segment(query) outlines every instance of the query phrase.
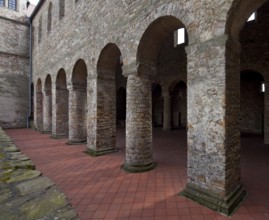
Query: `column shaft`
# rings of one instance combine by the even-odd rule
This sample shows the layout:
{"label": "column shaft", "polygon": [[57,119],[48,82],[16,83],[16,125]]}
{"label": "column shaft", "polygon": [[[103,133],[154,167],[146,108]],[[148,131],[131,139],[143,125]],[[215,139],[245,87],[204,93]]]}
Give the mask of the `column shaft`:
{"label": "column shaft", "polygon": [[86,122],[86,105],[87,99],[86,90],[84,89],[70,89],[69,92],[69,139],[68,144],[80,144],[84,142],[86,142],[87,137]]}
{"label": "column shaft", "polygon": [[126,130],[126,158],[125,163],[123,166],[124,169],[129,172],[142,172],[150,170],[154,168],[155,164],[153,161],[152,152],[152,114],[151,91],[151,82],[147,77],[143,78],[135,75],[129,75],[127,83],[127,107]]}
{"label": "column shaft", "polygon": [[43,130],[42,132],[46,133],[50,133],[52,130],[52,97],[51,90],[45,90],[43,97]]}

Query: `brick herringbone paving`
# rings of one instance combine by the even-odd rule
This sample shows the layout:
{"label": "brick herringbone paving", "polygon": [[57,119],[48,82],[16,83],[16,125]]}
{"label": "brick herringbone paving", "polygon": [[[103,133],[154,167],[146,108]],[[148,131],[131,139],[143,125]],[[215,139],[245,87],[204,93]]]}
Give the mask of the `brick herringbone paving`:
{"label": "brick herringbone paving", "polygon": [[165,132],[158,128],[154,130],[153,139],[154,159],[157,163],[157,167],[149,172],[137,174],[125,173],[120,167],[124,161],[125,145],[124,130],[118,130],[117,135],[117,146],[120,150],[116,153],[94,158],[83,153],[87,145],[65,145],[68,139],[52,139],[47,135],[28,129],[15,129],[6,131],[17,145],[21,151],[30,157],[33,162],[42,173],[53,180],[68,197],[72,205],[78,211],[80,219],[120,219],[153,219],[157,220],[174,219],[186,220],[235,219],[254,219],[258,220],[269,219],[269,145],[264,145],[261,137],[242,137],[242,159],[241,163],[242,171],[242,181],[249,195],[243,204],[231,218],[223,216],[177,195],[183,188],[186,182],[186,133],[182,131],[173,131]]}

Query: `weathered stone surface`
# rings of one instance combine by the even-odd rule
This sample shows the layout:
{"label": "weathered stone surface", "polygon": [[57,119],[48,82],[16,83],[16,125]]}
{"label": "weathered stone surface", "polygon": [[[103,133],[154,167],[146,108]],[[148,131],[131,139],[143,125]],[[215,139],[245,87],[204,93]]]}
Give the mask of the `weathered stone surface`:
{"label": "weathered stone surface", "polygon": [[73,220],[77,219],[77,213],[72,209],[65,196],[57,188],[53,182],[46,177],[41,176],[41,172],[36,170],[34,166],[27,156],[23,155],[14,145],[4,131],[0,127],[0,207],[0,219],[6,220],[31,219],[33,220],[38,219],[45,219],[49,220],[54,219],[60,219]]}
{"label": "weathered stone surface", "polygon": [[5,128],[18,127],[25,127],[26,125],[28,109],[28,96],[29,92],[28,87],[29,83],[29,79],[28,75],[29,71],[29,28],[26,16],[25,11],[16,11],[8,9],[4,7],[0,7],[0,79],[0,120],[0,126]]}
{"label": "weathered stone surface", "polygon": [[18,191],[19,195],[23,195],[22,196],[39,191],[41,191],[53,186],[54,184],[53,182],[46,177],[41,177],[25,182],[19,184],[15,187]]}
{"label": "weathered stone surface", "polygon": [[[193,185],[196,190],[214,195],[221,199],[225,198],[240,186],[240,136],[238,127],[240,107],[240,69],[259,67],[259,72],[268,72],[268,41],[259,38],[260,34],[268,22],[268,18],[264,20],[264,24],[257,29],[243,32],[251,37],[241,40],[243,54],[240,59],[239,33],[250,14],[263,4],[267,0],[218,0],[201,1],[197,0],[172,0],[144,1],[140,0],[128,1],[100,1],[90,4],[86,1],[66,1],[65,5],[53,4],[52,20],[47,20],[50,1],[45,1],[33,21],[34,32],[33,53],[33,65],[35,92],[35,124],[37,129],[49,133],[51,128],[55,129],[54,137],[58,137],[59,114],[65,115],[65,121],[62,126],[66,133],[66,112],[57,113],[57,104],[63,104],[66,109],[68,100],[68,131],[70,143],[80,143],[87,139],[89,152],[94,153],[115,148],[115,85],[111,72],[115,73],[114,65],[116,60],[127,70],[125,74],[128,78],[127,92],[126,157],[124,168],[129,171],[144,171],[154,168],[152,153],[152,121],[151,84],[156,83],[163,88],[167,87],[170,92],[179,92],[174,84],[181,80],[187,84],[187,91],[181,91],[184,97],[179,102],[179,94],[173,97],[165,96],[165,105],[153,114],[153,119],[167,128],[171,128],[171,122],[178,127],[180,123],[188,128],[188,186]],[[22,107],[10,97],[26,97],[13,89],[19,80],[25,83],[27,77],[9,76],[13,72],[17,73],[17,65],[10,67],[10,63],[21,64],[20,68],[25,67],[27,63],[5,53],[0,66],[7,66],[12,71],[2,74],[0,91],[9,92],[2,101],[9,103],[8,107],[15,114],[26,107],[25,101]],[[64,68],[66,75],[65,91],[63,103],[58,101],[56,84],[58,73]],[[10,39],[11,44],[3,44],[2,48],[18,52],[18,48],[27,46],[17,44],[17,36],[12,35],[13,31],[8,28],[9,23],[4,19],[1,26],[8,30],[7,34],[15,37]],[[186,44],[174,47],[174,31],[182,27],[186,27]],[[265,140],[269,141],[269,97],[265,94]],[[253,131],[253,125],[249,123],[257,118],[257,114],[247,123],[242,123]],[[46,89],[47,76],[51,77],[50,94]],[[258,13],[265,19],[268,15],[268,8]],[[109,46],[112,42],[120,51],[114,53]],[[82,59],[85,66],[81,68],[75,64]],[[12,124],[9,118],[17,118],[13,115],[9,115],[8,121],[1,122]],[[7,12],[9,18],[21,20]],[[188,44],[187,55],[183,49]],[[249,115],[249,109],[241,115]],[[131,70],[137,68],[133,76]],[[185,109],[188,101],[188,111]],[[20,29],[19,33],[26,33]],[[69,91],[68,98],[66,87]],[[14,108],[20,106],[19,110]],[[260,46],[260,50],[255,49]]]}
{"label": "weathered stone surface", "polygon": [[41,175],[41,172],[36,170],[29,170],[26,169],[22,170],[15,170],[14,172],[10,173],[10,176],[8,176],[6,181],[5,182],[9,184],[12,183],[23,181],[35,178]]}
{"label": "weathered stone surface", "polygon": [[26,218],[27,220],[31,220],[38,219],[44,216],[48,215],[48,213],[53,213],[59,209],[63,208],[67,203],[65,196],[62,194],[57,190],[49,190],[43,195],[41,195],[37,198],[23,204],[20,208],[20,210]]}

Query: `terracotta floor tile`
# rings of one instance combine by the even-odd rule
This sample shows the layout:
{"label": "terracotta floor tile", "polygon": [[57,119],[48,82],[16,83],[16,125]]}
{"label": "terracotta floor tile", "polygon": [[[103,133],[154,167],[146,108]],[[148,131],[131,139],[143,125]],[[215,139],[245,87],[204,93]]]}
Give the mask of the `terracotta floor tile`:
{"label": "terracotta floor tile", "polygon": [[23,153],[27,155],[41,172],[57,184],[60,189],[66,194],[72,205],[78,211],[80,220],[107,219],[112,220],[129,219],[139,219],[143,220],[147,219],[162,220],[170,219],[189,220],[199,219],[212,220],[246,220],[251,219],[260,220],[269,219],[269,165],[268,161],[269,149],[268,145],[263,145],[263,137],[241,137],[241,178],[248,195],[242,205],[232,217],[226,217],[217,213],[179,195],[178,192],[182,191],[186,184],[187,162],[186,131],[180,130],[165,132],[160,128],[153,128],[153,157],[158,166],[154,170],[144,173],[127,173],[120,168],[125,159],[125,137],[123,128],[117,130],[117,144],[119,151],[115,153],[93,158],[83,153],[87,145],[78,145],[74,146],[66,145],[67,139],[50,139],[50,135],[43,134],[29,129],[9,129],[7,133]]}

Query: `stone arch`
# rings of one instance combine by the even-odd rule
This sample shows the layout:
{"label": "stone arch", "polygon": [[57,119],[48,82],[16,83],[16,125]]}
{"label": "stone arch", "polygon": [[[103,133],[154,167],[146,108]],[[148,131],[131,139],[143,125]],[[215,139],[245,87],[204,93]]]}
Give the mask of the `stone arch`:
{"label": "stone arch", "polygon": [[184,24],[174,16],[162,16],[153,21],[148,27],[144,33],[141,39],[138,47],[137,56],[137,62],[148,63],[146,64],[156,65],[158,57],[159,52],[161,48],[162,44],[163,41],[172,34],[178,29],[181,28],[185,28]]}
{"label": "stone arch", "polygon": [[55,127],[53,127],[53,137],[58,138],[63,137],[67,137],[68,133],[68,129],[69,123],[68,124],[69,119],[68,112],[68,101],[69,95],[67,87],[66,76],[65,70],[61,68],[58,72],[56,79],[55,103]]}
{"label": "stone arch", "polygon": [[40,78],[38,78],[38,79],[35,86],[35,92],[34,111],[35,123],[35,127],[38,131],[42,131],[43,129],[43,99],[42,86],[42,82]]}
{"label": "stone arch", "polygon": [[50,133],[52,129],[52,82],[50,74],[49,73],[46,77],[44,85],[43,100],[43,132],[46,133]]}
{"label": "stone arch", "polygon": [[172,107],[172,126],[174,129],[177,128],[185,128],[187,124],[187,87],[186,83],[182,80],[176,80],[170,85],[169,89],[171,97]]}
{"label": "stone arch", "polygon": [[[117,45],[112,43],[108,43],[102,50],[99,57],[97,64],[97,88],[96,86],[97,105],[89,105],[90,108],[95,108],[90,111],[92,112],[96,112],[97,118],[89,116],[88,121],[88,137],[95,137],[93,138],[87,138],[90,140],[87,149],[89,154],[95,156],[115,151],[116,139],[116,74],[121,74],[121,53]],[[93,103],[96,98],[94,95],[95,91],[89,90],[88,95],[90,103]],[[95,106],[99,106],[96,110]],[[92,80],[90,84],[94,81]]]}
{"label": "stone arch", "polygon": [[115,72],[118,65],[121,64],[121,54],[120,50],[116,44],[112,43],[108,43],[102,50],[99,56],[99,58],[97,64],[97,68],[98,78],[102,77],[102,71],[108,71]]}
{"label": "stone arch", "polygon": [[[188,42],[187,32],[184,24],[176,17],[170,15],[166,15],[157,18],[147,27],[142,36],[137,49],[136,59],[137,65],[131,70],[125,74],[128,75],[127,90],[127,110],[126,137],[126,156],[125,163],[123,167],[127,172],[142,172],[150,170],[155,167],[155,163],[153,160],[152,135],[152,92],[151,90],[152,80],[158,73],[158,64],[160,60],[160,54],[163,50],[163,46],[168,42],[169,48],[168,53],[175,48],[184,48]],[[163,94],[163,130],[171,130],[171,99],[166,87],[164,87],[162,92]],[[175,44],[175,35],[180,27],[185,29],[185,41],[182,45]],[[163,76],[162,80],[166,81],[165,77]]]}
{"label": "stone arch", "polygon": [[84,85],[84,87],[87,83],[87,67],[85,61],[83,59],[79,59],[75,64],[72,73],[72,78],[71,80],[73,85]]}
{"label": "stone arch", "polygon": [[75,64],[72,73],[71,82],[72,84],[69,90],[69,139],[68,144],[76,144],[81,143],[86,141],[87,137],[86,119],[87,105],[87,67],[85,62],[83,59],[79,59]]}
{"label": "stone arch", "polygon": [[50,2],[49,5],[48,10],[48,14],[47,27],[47,31],[50,32],[51,31],[52,21],[52,2]]}
{"label": "stone arch", "polygon": [[235,40],[238,41],[239,39],[239,34],[241,30],[246,22],[249,16],[266,2],[268,0],[254,0],[256,1],[248,0],[241,0],[237,1],[235,0],[232,5],[228,14],[228,16],[226,24],[225,32]]}

